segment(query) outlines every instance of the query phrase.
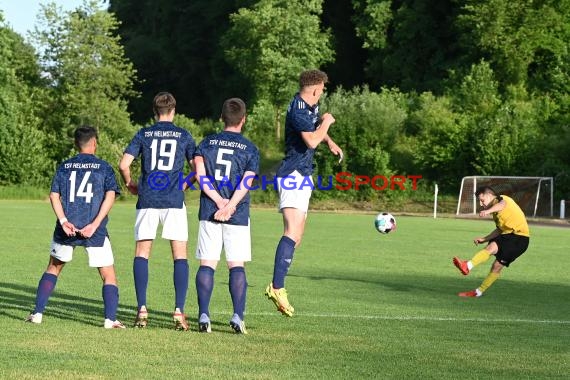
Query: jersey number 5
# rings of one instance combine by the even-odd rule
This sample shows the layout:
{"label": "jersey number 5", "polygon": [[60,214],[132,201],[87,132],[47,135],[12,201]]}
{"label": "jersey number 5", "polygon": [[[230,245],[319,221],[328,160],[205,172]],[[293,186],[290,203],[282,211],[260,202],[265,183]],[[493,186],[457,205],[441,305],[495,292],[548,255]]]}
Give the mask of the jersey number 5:
{"label": "jersey number 5", "polygon": [[76,183],[77,173],[76,171],[72,171],[69,178],[70,183],[69,202],[72,203],[75,201],[75,197],[84,197],[86,203],[90,203],[93,196],[92,187],[92,183],[88,182],[91,172],[92,171],[86,171],[76,192]]}
{"label": "jersey number 5", "polygon": [[215,178],[217,181],[228,180],[231,172],[232,161],[223,158],[225,154],[230,155],[234,155],[234,150],[220,148],[218,151],[216,161],[216,166],[220,165],[223,166],[224,174],[222,174],[222,170],[218,169],[215,170]]}

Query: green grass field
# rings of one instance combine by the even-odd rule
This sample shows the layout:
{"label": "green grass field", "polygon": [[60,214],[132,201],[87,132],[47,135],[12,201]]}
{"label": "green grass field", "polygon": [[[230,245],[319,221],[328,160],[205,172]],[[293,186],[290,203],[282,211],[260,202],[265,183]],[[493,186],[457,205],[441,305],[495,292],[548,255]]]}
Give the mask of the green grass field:
{"label": "green grass field", "polygon": [[[271,278],[274,250],[282,231],[281,216],[274,210],[252,210],[253,262],[248,265],[247,335],[235,335],[228,324],[232,309],[227,287],[229,274],[223,262],[218,269],[211,307],[213,334],[199,334],[196,330],[196,300],[194,280],[198,262],[193,259],[197,226],[196,207],[189,207],[191,280],[186,309],[194,331],[178,333],[170,328],[173,305],[172,263],[167,242],[156,241],[151,260],[148,299],[150,322],[148,329],[104,330],[102,326],[101,282],[95,269],[88,268],[86,255],[79,248],[61,276],[40,325],[25,324],[23,320],[33,307],[37,283],[47,264],[49,245],[55,219],[47,201],[0,201],[2,269],[0,280],[0,379],[72,378],[91,379],[149,379],[176,378],[207,379],[492,379],[567,379],[570,372],[570,260],[568,228],[531,226],[531,248],[513,264],[481,299],[463,299],[456,296],[456,292],[476,288],[489,270],[490,261],[474,269],[469,276],[461,276],[451,263],[452,256],[470,257],[476,250],[471,240],[492,230],[492,221],[445,219],[397,216],[398,231],[384,236],[374,231],[372,214],[310,213],[304,242],[297,251],[286,285],[297,314],[289,319],[280,315],[262,293]],[[115,254],[120,290],[119,319],[131,326],[135,316],[136,303],[132,275],[134,204],[118,202],[112,210],[109,229]]]}

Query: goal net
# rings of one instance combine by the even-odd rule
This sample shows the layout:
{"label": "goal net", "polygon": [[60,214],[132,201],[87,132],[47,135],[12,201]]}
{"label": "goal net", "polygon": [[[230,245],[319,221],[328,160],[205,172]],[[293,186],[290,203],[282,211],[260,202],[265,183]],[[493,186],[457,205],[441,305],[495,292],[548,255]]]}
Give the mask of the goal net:
{"label": "goal net", "polygon": [[477,214],[479,209],[479,203],[474,194],[477,188],[481,186],[490,186],[499,194],[508,196],[514,199],[526,215],[534,217],[540,216],[549,217],[553,216],[553,177],[527,177],[505,176],[467,176],[462,179],[457,208],[456,215],[467,214]]}

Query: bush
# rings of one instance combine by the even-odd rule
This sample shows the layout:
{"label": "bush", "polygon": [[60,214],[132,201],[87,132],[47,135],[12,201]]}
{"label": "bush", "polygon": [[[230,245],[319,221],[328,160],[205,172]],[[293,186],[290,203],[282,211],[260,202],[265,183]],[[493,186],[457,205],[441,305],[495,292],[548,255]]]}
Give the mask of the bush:
{"label": "bush", "polygon": [[[396,90],[383,90],[379,93],[370,92],[367,87],[347,91],[340,89],[322,101],[321,113],[328,112],[332,113],[336,120],[329,130],[329,134],[333,139],[343,150],[345,159],[339,165],[337,157],[332,156],[325,144],[321,144],[316,153],[315,160],[317,165],[316,174],[325,178],[340,172],[350,173],[354,183],[354,176],[359,175],[373,177],[378,174],[389,178],[394,172],[390,161],[391,157],[390,152],[402,131],[407,115],[407,105],[406,97]],[[316,199],[325,199],[332,196],[339,197],[349,200],[371,200],[388,196],[386,192],[377,191],[367,184],[358,190],[354,188],[340,192],[330,192],[322,191],[315,194]]]}

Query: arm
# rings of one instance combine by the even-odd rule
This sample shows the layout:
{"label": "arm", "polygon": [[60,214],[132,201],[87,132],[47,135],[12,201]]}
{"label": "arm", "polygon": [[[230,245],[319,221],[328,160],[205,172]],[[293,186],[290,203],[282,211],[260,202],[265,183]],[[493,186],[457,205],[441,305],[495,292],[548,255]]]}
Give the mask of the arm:
{"label": "arm", "polygon": [[60,194],[55,192],[51,192],[49,197],[52,208],[62,227],[64,231],[67,236],[71,236],[75,235],[76,229],[74,225],[66,219],[61,200]]}
{"label": "arm", "polygon": [[497,227],[496,229],[491,232],[491,233],[484,237],[479,237],[474,239],[475,246],[476,245],[492,240],[497,237],[501,234],[501,232]]}
{"label": "arm", "polygon": [[240,183],[227,204],[227,205],[216,212],[213,218],[220,221],[225,221],[229,220],[236,210],[236,208],[239,203],[245,196],[251,187],[255,178],[255,173],[252,171],[246,171]]}
{"label": "arm", "polygon": [[[190,186],[185,180],[184,183],[182,185],[182,191],[185,191],[192,185],[197,181],[197,172],[190,180]],[[188,164],[190,168],[190,174],[196,170],[194,164],[194,160],[188,160]]]}
{"label": "arm", "polygon": [[327,143],[328,146],[330,150],[335,156],[339,156],[339,164],[343,159],[343,152],[341,148],[332,140],[328,134],[327,134],[323,140],[323,142]]}
{"label": "arm", "polygon": [[479,215],[481,217],[483,217],[493,213],[502,211],[506,206],[506,202],[503,200],[500,201],[487,209],[481,211]]}
{"label": "arm", "polygon": [[93,221],[89,224],[83,227],[79,232],[83,237],[90,238],[95,232],[103,220],[108,214],[112,207],[115,201],[116,195],[115,190],[110,190],[105,193],[105,197],[101,205],[99,212]]}
{"label": "arm", "polygon": [[136,195],[138,194],[138,185],[134,182],[133,182],[131,177],[130,166],[134,160],[135,157],[125,152],[119,164],[119,170],[122,177],[125,183],[127,188],[131,194]]}
{"label": "arm", "polygon": [[218,209],[223,208],[228,202],[228,200],[223,198],[209,183],[205,184],[202,181],[202,179],[206,178],[206,171],[203,158],[202,156],[195,156],[194,161],[196,168],[196,175],[199,180],[199,185],[201,190],[211,199],[215,202]]}
{"label": "arm", "polygon": [[309,148],[314,149],[327,137],[328,129],[335,121],[334,117],[329,113],[325,113],[321,119],[321,122],[319,126],[315,131],[311,132],[301,132],[302,139]]}

